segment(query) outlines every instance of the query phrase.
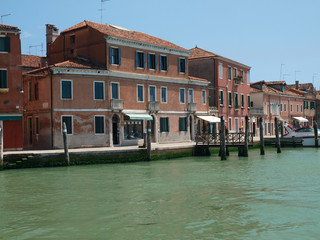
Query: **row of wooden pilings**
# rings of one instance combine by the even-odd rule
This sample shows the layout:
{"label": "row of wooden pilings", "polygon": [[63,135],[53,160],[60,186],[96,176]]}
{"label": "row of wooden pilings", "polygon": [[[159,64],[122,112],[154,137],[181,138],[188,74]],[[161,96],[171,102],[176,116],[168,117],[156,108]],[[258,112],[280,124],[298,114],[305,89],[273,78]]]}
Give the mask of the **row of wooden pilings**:
{"label": "row of wooden pilings", "polygon": [[[221,156],[221,160],[226,160],[226,156],[230,154],[229,153],[226,146],[225,137],[225,122],[224,117],[221,117],[220,126],[221,141],[220,148],[219,156]],[[248,143],[249,123],[248,116],[246,116],[245,121],[245,141],[244,145],[243,150],[241,153],[239,148],[239,156],[243,156],[247,157],[248,155]],[[259,127],[260,131],[260,155],[265,155],[264,131],[263,126],[263,118],[260,118],[260,123]],[[275,146],[276,144],[277,153],[281,153],[281,145],[279,133],[279,122],[277,117],[275,117],[275,131],[276,139]],[[319,145],[318,138],[318,130],[317,123],[318,122],[314,121],[314,131],[315,145],[316,149]],[[280,125],[281,137],[283,137],[283,123],[284,122],[280,121]]]}

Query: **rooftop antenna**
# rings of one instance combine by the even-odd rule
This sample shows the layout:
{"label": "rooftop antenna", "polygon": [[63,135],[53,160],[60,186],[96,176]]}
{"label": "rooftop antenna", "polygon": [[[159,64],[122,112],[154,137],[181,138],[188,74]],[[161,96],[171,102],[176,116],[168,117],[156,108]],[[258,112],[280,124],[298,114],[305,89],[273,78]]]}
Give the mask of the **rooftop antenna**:
{"label": "rooftop antenna", "polygon": [[103,10],[103,2],[107,1],[111,1],[109,0],[100,0],[101,2],[101,8],[97,10],[100,11],[101,11],[101,23],[102,25],[102,20],[103,12],[104,8]]}
{"label": "rooftop antenna", "polygon": [[40,44],[42,45],[29,45],[29,55],[31,55],[31,48],[35,48],[36,50],[36,54],[34,55],[37,55],[37,48],[40,47],[41,47],[41,53],[43,57],[43,43]]}
{"label": "rooftop antenna", "polygon": [[1,15],[1,24],[3,24],[3,18],[11,15],[12,14],[3,14],[5,15]]}

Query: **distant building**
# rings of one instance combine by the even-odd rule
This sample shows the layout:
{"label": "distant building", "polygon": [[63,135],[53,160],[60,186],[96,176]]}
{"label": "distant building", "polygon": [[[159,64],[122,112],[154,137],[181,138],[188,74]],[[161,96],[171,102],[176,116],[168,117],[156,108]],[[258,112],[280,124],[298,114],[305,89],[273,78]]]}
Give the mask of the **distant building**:
{"label": "distant building", "polygon": [[22,67],[22,71],[23,73],[29,71],[43,67],[47,66],[47,62],[46,57],[39,56],[35,55],[26,55],[22,54],[21,57]]}
{"label": "distant building", "polygon": [[274,124],[275,116],[285,124],[293,124],[297,126],[302,125],[307,121],[304,107],[303,107],[305,99],[301,91],[289,88],[284,81],[276,81],[272,82],[258,81],[260,82],[251,83],[251,95],[252,101],[251,114],[253,121],[253,131],[255,135],[259,135],[260,119],[263,118],[264,135],[274,135],[275,133],[274,127],[276,126]]}
{"label": "distant building", "polygon": [[251,100],[250,95],[250,67],[246,65],[216,54],[197,47],[190,50],[191,54],[189,57],[189,75],[202,78],[209,80],[209,104],[210,112],[219,117],[224,116],[228,130],[232,132],[240,132],[244,130],[245,124],[245,116],[250,116],[250,104]]}
{"label": "distant building", "polygon": [[18,27],[0,24],[0,127],[3,128],[3,133],[4,149],[23,149],[23,130],[22,126],[23,106],[23,87],[21,69],[21,55],[20,32]]}
{"label": "distant building", "polygon": [[152,121],[151,132],[152,142],[162,143],[191,141],[195,136],[195,120],[197,115],[208,115],[208,80],[188,76],[188,61],[189,51],[172,43],[140,32],[128,30],[118,26],[101,24],[88,21],[84,21],[59,33],[57,28],[53,25],[47,25],[47,54],[48,66],[24,73],[25,101],[25,147],[30,148],[63,148],[62,129],[62,124],[66,123],[70,147],[77,147],[127,145],[138,145],[147,131],[146,127],[147,119]]}

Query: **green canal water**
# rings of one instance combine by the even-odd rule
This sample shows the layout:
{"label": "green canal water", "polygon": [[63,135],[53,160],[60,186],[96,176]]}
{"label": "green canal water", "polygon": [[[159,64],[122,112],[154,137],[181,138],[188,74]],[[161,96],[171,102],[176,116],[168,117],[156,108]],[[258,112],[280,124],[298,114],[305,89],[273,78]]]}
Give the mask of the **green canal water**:
{"label": "green canal water", "polygon": [[0,240],[41,239],[112,239],[131,239],[276,239],[320,239],[320,150],[312,149],[284,149],[281,154],[277,154],[275,149],[269,149],[264,157],[259,155],[259,150],[250,150],[248,158],[238,158],[237,153],[232,153],[227,161],[220,161],[217,156],[205,157],[192,157],[173,160],[124,164],[99,165],[0,171]]}

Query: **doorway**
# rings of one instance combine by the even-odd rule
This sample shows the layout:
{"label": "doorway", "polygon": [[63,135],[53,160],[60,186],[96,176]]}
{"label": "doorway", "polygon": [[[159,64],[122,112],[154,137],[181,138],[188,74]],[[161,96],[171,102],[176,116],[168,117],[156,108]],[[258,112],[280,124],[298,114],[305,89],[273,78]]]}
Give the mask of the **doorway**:
{"label": "doorway", "polygon": [[119,138],[119,134],[120,130],[119,127],[120,123],[120,119],[118,115],[114,114],[112,118],[112,130],[113,144],[115,145],[120,143]]}

